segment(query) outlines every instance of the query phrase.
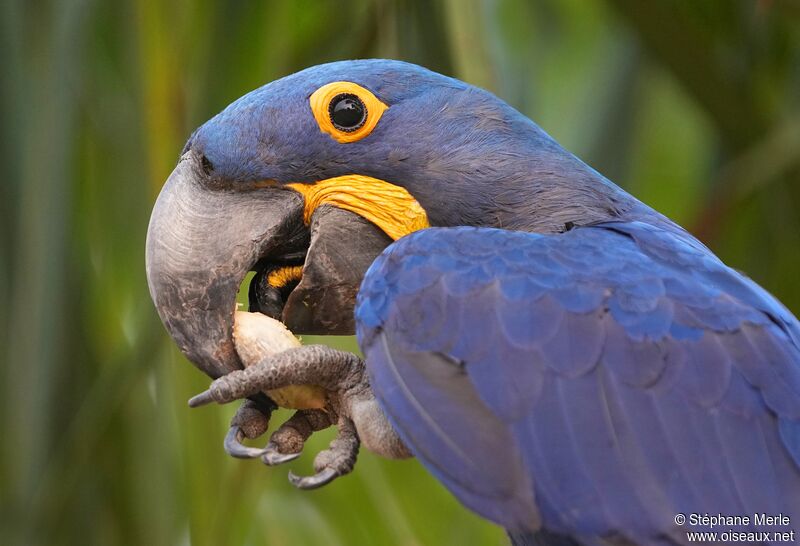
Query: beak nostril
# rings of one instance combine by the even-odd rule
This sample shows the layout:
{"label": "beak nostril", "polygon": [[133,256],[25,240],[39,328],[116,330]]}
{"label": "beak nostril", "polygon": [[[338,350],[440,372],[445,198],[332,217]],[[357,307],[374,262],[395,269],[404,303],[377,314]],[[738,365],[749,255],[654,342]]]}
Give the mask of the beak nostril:
{"label": "beak nostril", "polygon": [[206,175],[210,175],[213,171],[214,167],[212,163],[204,153],[201,157],[201,165],[203,170]]}

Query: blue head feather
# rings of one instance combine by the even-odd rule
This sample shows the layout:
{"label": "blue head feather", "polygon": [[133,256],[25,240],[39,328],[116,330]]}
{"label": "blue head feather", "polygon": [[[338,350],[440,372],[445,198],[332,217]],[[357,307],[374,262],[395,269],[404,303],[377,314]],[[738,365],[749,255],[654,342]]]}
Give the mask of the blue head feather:
{"label": "blue head feather", "polygon": [[[240,98],[196,131],[187,145],[206,155],[219,175],[230,181],[275,180],[281,183],[312,182],[347,174],[363,174],[405,187],[426,209],[432,225],[481,225],[554,232],[567,224],[612,219],[631,209],[642,210],[637,201],[562,148],[537,125],[491,93],[409,63],[387,60],[357,60],[319,65],[274,81]],[[358,142],[341,144],[319,130],[309,105],[309,96],[321,86],[334,81],[350,81],[367,88],[389,107],[371,134]]]}

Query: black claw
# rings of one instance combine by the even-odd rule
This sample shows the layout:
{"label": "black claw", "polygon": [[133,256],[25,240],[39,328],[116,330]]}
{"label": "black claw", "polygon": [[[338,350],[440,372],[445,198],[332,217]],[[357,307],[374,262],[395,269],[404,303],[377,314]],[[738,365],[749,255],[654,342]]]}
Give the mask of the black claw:
{"label": "black claw", "polygon": [[262,462],[269,466],[275,466],[297,459],[301,454],[302,452],[285,454],[279,452],[277,445],[270,441],[262,452]]}
{"label": "black claw", "polygon": [[240,427],[236,426],[231,426],[224,440],[224,448],[228,455],[237,458],[246,459],[257,458],[265,454],[266,449],[255,448],[243,445],[244,434]]}
{"label": "black claw", "polygon": [[289,481],[297,488],[307,490],[315,489],[323,486],[334,480],[339,474],[337,471],[332,468],[326,468],[312,476],[302,477],[295,475],[291,470],[288,474]]}
{"label": "black claw", "polygon": [[194,408],[209,404],[215,402],[215,400],[212,394],[210,389],[209,389],[191,398],[188,402],[189,407]]}

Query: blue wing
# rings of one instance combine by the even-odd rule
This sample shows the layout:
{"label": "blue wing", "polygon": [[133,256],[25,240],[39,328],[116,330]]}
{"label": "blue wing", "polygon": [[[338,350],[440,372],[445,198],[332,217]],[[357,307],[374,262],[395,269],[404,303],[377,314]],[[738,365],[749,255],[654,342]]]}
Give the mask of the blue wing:
{"label": "blue wing", "polygon": [[511,530],[535,530],[541,527],[590,541],[604,537],[623,537],[634,542],[686,541],[685,529],[674,525],[677,512],[738,515],[781,512],[800,522],[800,325],[786,309],[758,285],[721,263],[710,251],[683,231],[670,231],[637,222],[581,227],[557,236],[474,228],[429,229],[410,235],[391,246],[368,270],[356,306],[358,333],[376,396],[398,432],[417,457],[468,507]]}

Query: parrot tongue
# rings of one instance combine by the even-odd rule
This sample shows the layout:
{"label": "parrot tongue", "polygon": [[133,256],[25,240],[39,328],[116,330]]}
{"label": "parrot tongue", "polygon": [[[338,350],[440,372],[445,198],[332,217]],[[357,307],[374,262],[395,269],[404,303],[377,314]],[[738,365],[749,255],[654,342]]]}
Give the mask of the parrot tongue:
{"label": "parrot tongue", "polygon": [[330,205],[322,205],[315,210],[310,220],[310,244],[304,261],[300,262],[296,256],[289,256],[259,264],[249,289],[249,310],[279,319],[295,333],[330,335],[352,335],[355,328],[353,311],[357,292],[367,268],[393,240],[373,223],[352,212]]}

